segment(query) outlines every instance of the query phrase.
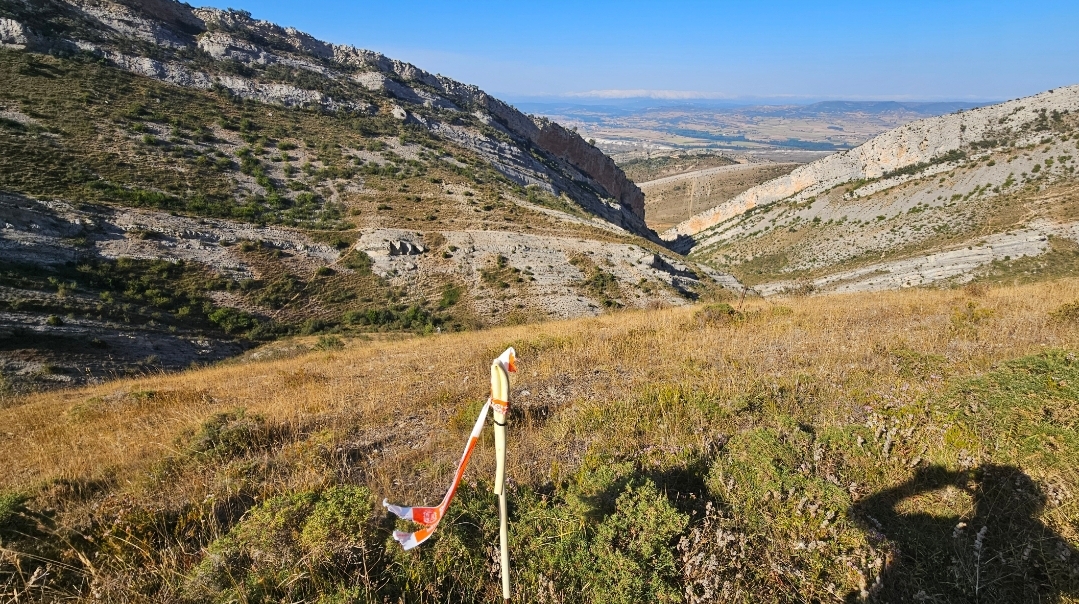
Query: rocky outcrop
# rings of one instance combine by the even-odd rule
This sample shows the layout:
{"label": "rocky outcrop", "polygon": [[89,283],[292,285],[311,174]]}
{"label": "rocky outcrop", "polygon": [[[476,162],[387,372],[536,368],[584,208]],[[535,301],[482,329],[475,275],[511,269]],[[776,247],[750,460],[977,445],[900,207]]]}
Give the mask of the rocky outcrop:
{"label": "rocky outcrop", "polygon": [[24,49],[36,46],[39,42],[38,36],[31,31],[28,27],[14,20],[5,18],[0,18],[0,48]]}
{"label": "rocky outcrop", "polygon": [[680,241],[691,246],[689,239],[725,221],[756,207],[789,198],[801,201],[840,185],[859,180],[879,178],[897,170],[920,164],[946,163],[949,154],[974,145],[993,145],[995,140],[1003,134],[1019,137],[1021,143],[1035,142],[1042,136],[1033,124],[1054,112],[1079,111],[1079,84],[1016,100],[959,113],[920,120],[884,133],[856,148],[831,155],[796,169],[788,175],[770,181],[748,190],[731,200],[695,216],[664,232],[661,236],[668,241]]}
{"label": "rocky outcrop", "polygon": [[411,255],[419,255],[425,253],[426,249],[424,245],[405,240],[393,240],[388,243],[388,253],[390,256]]}
{"label": "rocky outcrop", "polygon": [[643,222],[645,214],[643,193],[608,156],[573,132],[550,120],[539,118],[533,119],[473,86],[465,85],[443,77],[430,74],[411,65],[388,59],[380,54],[354,50],[354,53],[338,53],[351,57],[349,62],[375,67],[390,72],[405,81],[432,87],[450,100],[422,89],[402,85],[381,72],[365,72],[351,76],[369,90],[384,90],[401,100],[433,107],[456,109],[460,106],[473,108],[479,118],[489,125],[498,126],[507,133],[526,140],[568,164],[588,180],[589,184],[615,200]]}
{"label": "rocky outcrop", "polygon": [[761,295],[779,294],[808,286],[818,292],[832,291],[844,293],[866,291],[881,291],[936,284],[942,282],[967,283],[975,277],[976,272],[995,262],[1006,262],[1012,259],[1038,256],[1048,252],[1050,236],[1079,242],[1079,223],[1057,223],[1038,219],[1025,228],[986,236],[982,235],[946,249],[923,255],[871,264],[855,269],[837,272],[808,282],[780,281],[763,284],[753,289]]}
{"label": "rocky outcrop", "polygon": [[[243,29],[301,52],[361,70],[348,76],[366,89],[385,92],[401,101],[451,111],[470,109],[482,121],[516,138],[527,141],[566,163],[584,181],[599,193],[615,200],[638,220],[614,221],[633,231],[648,232],[644,224],[644,195],[607,156],[576,134],[553,122],[541,119],[534,120],[478,88],[427,72],[411,64],[395,60],[373,51],[323,43],[297,30],[251,19],[239,13],[209,9],[196,9],[195,14],[213,26],[228,30]],[[217,31],[199,37],[199,46],[215,57],[262,64],[286,61],[254,45]],[[341,74],[316,66],[307,66],[293,61],[292,65],[335,77]],[[534,184],[512,169],[503,169],[504,174],[523,184]],[[394,116],[400,119],[418,118],[400,112],[397,105]],[[599,207],[587,207],[591,211],[603,213]]]}
{"label": "rocky outcrop", "polygon": [[[159,61],[148,57],[134,56],[116,52],[103,52],[101,53],[115,65],[127,71],[180,86],[207,89],[211,88],[214,83],[214,79],[203,73],[191,70],[181,65]],[[86,47],[91,50],[97,47]]]}
{"label": "rocky outcrop", "polygon": [[538,146],[573,165],[602,186],[610,196],[616,199],[638,217],[644,219],[644,193],[626,177],[623,171],[614,164],[613,160],[598,149],[584,141],[576,132],[572,132],[555,123],[545,119],[540,119],[535,121],[539,126],[539,132],[535,142]]}
{"label": "rocky outcrop", "polygon": [[461,110],[453,102],[423,89],[415,89],[397,82],[379,72],[363,72],[351,76],[352,80],[358,83],[365,88],[372,91],[383,91],[397,98],[411,103],[423,105],[427,107],[457,111]]}

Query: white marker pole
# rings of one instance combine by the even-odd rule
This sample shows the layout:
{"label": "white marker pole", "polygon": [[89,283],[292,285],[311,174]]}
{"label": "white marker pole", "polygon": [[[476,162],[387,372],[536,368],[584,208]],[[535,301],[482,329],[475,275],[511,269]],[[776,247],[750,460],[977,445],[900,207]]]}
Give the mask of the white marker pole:
{"label": "white marker pole", "polygon": [[515,349],[509,348],[491,364],[491,392],[494,426],[496,469],[493,492],[499,496],[501,573],[504,600],[508,601],[511,595],[510,584],[510,573],[508,543],[508,519],[507,496],[505,489],[506,456],[507,452],[506,427],[509,404],[509,390],[510,384],[509,373],[516,371]]}

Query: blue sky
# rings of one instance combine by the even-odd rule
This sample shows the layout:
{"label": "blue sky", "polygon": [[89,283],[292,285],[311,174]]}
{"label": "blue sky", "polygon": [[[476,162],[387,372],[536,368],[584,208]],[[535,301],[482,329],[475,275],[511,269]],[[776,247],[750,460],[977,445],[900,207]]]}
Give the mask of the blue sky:
{"label": "blue sky", "polygon": [[552,97],[582,100],[629,96],[673,98],[792,99],[1005,100],[1079,82],[1079,1],[989,2],[862,1],[858,2],[633,2],[434,2],[415,0],[384,2],[349,2],[342,0],[213,0],[209,5],[249,10],[255,17],[302,29],[323,40],[368,48],[480,87],[514,102]]}

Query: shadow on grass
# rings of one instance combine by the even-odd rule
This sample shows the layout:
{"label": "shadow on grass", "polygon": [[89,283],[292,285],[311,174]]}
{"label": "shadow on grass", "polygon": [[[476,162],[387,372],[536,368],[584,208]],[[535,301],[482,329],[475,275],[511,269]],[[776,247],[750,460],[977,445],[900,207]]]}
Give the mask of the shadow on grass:
{"label": "shadow on grass", "polygon": [[[910,481],[868,497],[852,506],[852,516],[863,521],[869,533],[879,539],[888,539],[897,546],[895,557],[888,560],[882,580],[869,600],[883,602],[1057,602],[1068,596],[1079,596],[1079,552],[1038,519],[1048,499],[1037,484],[1016,466],[985,465],[970,471],[954,472],[937,465],[920,469]],[[941,515],[925,512],[905,513],[901,511],[907,502],[951,487],[969,495],[973,504],[969,513],[963,516]],[[860,601],[857,593],[849,594],[847,602]]]}

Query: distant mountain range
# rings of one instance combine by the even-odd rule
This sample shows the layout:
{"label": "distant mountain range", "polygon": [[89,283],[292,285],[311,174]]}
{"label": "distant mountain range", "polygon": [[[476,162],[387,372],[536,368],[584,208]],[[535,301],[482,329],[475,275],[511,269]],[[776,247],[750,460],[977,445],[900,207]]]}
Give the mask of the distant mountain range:
{"label": "distant mountain range", "polygon": [[973,109],[980,104],[960,101],[938,102],[861,101],[830,100],[806,104],[743,104],[727,101],[643,99],[627,99],[607,102],[550,101],[517,103],[521,110],[545,116],[578,130],[585,137],[595,139],[600,148],[614,155],[640,150],[685,149],[713,149],[746,153],[799,152],[797,157],[781,157],[783,161],[796,160],[807,161],[825,153],[851,148],[886,130],[918,119]]}
{"label": "distant mountain range", "polygon": [[980,102],[954,101],[864,101],[830,100],[807,103],[771,102],[746,102],[722,100],[680,100],[645,98],[615,100],[605,99],[595,102],[583,102],[576,100],[523,100],[511,103],[521,111],[539,115],[579,113],[583,115],[628,115],[646,111],[666,109],[749,113],[764,115],[820,115],[854,113],[877,114],[902,111],[928,116],[939,115],[994,104],[994,101]]}
{"label": "distant mountain range", "polygon": [[985,105],[965,102],[910,102],[888,101],[838,101],[824,101],[806,105],[768,106],[751,106],[740,110],[749,115],[814,116],[841,116],[851,114],[882,115],[893,113],[911,113],[927,117],[967,110]]}

